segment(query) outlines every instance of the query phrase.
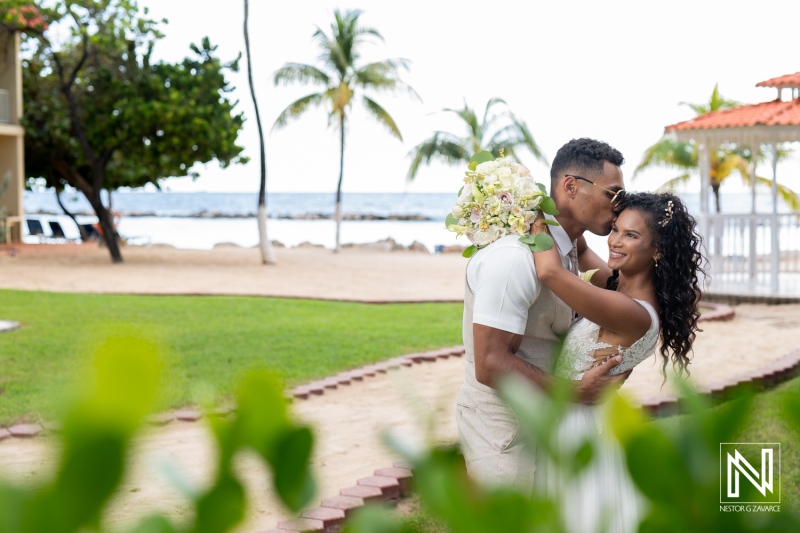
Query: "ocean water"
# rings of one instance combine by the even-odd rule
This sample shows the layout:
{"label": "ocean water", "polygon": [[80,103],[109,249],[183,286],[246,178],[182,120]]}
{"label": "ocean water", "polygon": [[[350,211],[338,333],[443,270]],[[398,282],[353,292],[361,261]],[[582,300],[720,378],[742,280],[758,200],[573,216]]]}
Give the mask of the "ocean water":
{"label": "ocean water", "polygon": [[[114,192],[111,204],[114,210],[129,216],[188,217],[255,217],[257,208],[257,193],[210,193],[206,192],[186,193],[160,192]],[[417,217],[432,220],[443,219],[455,199],[455,195],[448,193],[349,193],[343,195],[343,213],[365,217]],[[291,218],[313,215],[332,217],[334,213],[335,194],[331,193],[268,193],[267,202],[271,218]],[[61,213],[54,192],[37,192],[25,191],[24,196],[25,211],[32,213],[39,212]],[[70,211],[91,213],[91,207],[81,193],[62,193],[61,200]]]}
{"label": "ocean water", "polygon": [[[122,214],[119,230],[123,236],[135,238],[136,242],[169,244],[179,248],[210,249],[220,243],[233,243],[246,247],[254,246],[259,242],[255,218],[257,195],[249,193],[228,193],[118,192],[113,194],[112,208]],[[345,193],[343,197],[343,213],[353,218],[342,223],[341,243],[365,243],[390,238],[406,246],[417,240],[433,252],[437,245],[470,244],[465,237],[458,238],[444,228],[443,221],[457,195],[448,193]],[[271,220],[268,224],[269,238],[291,247],[307,241],[332,249],[335,240],[334,203],[334,195],[329,193],[272,193],[267,196]],[[53,191],[36,192],[27,191],[23,194],[26,213],[62,213]],[[745,213],[750,212],[750,194],[729,194],[722,197],[724,213]],[[66,207],[73,212],[92,213],[89,204],[80,193],[64,193],[61,198]],[[588,244],[603,257],[607,257],[606,238],[587,235]],[[771,200],[768,193],[757,196],[758,211],[771,212]],[[699,212],[699,194],[681,195],[691,211]],[[780,211],[787,212],[788,208],[782,204]]]}

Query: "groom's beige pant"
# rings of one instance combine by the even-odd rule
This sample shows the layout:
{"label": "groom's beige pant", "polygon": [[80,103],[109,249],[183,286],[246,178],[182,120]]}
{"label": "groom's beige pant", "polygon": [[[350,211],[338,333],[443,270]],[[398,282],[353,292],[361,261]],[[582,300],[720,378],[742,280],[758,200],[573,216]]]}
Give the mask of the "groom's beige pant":
{"label": "groom's beige pant", "polygon": [[534,474],[536,467],[534,447],[520,435],[518,420],[506,403],[496,394],[479,390],[465,383],[462,387],[456,402],[456,419],[462,450],[469,474],[477,481],[487,486],[513,486],[530,495],[533,491]]}

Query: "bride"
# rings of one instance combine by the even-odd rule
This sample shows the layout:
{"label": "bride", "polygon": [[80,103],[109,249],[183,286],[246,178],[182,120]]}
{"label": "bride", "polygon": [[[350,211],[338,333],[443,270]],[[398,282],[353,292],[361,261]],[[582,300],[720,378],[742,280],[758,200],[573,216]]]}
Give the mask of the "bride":
{"label": "bride", "polygon": [[[588,369],[602,363],[614,354],[621,354],[624,360],[609,373],[616,374],[630,369],[653,354],[659,340],[661,371],[666,381],[666,369],[669,361],[678,375],[688,374],[689,355],[697,329],[699,289],[698,274],[701,270],[700,238],[695,230],[695,222],[680,199],[671,193],[628,193],[620,203],[618,215],[608,239],[609,251],[608,268],[595,272],[588,284],[565,269],[555,249],[533,253],[538,279],[582,317],[570,329],[556,365],[555,375],[578,381]],[[627,474],[621,449],[602,433],[602,406],[570,404],[555,435],[555,449],[575,453],[587,440],[594,444],[595,460],[575,477],[558,469],[541,450],[535,480],[536,491],[541,495],[562,500],[564,509],[575,509],[579,512],[564,512],[563,518],[570,531],[591,533],[595,531],[634,532],[640,520],[638,496]],[[537,220],[533,233],[547,232],[547,226]]]}

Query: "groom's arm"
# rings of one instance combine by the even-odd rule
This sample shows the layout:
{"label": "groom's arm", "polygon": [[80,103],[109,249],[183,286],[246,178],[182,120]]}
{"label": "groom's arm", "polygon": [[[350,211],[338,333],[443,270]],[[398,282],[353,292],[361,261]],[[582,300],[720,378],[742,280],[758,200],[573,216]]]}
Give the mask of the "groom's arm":
{"label": "groom's arm", "polygon": [[616,376],[608,376],[607,373],[621,362],[622,358],[617,356],[601,366],[588,370],[580,381],[565,380],[547,373],[528,362],[514,355],[520,347],[522,335],[517,334],[478,324],[473,324],[473,335],[476,379],[483,384],[494,388],[501,377],[512,373],[522,376],[548,394],[557,383],[567,382],[575,389],[575,400],[580,403],[595,404],[604,390],[621,386],[630,373],[626,372]]}

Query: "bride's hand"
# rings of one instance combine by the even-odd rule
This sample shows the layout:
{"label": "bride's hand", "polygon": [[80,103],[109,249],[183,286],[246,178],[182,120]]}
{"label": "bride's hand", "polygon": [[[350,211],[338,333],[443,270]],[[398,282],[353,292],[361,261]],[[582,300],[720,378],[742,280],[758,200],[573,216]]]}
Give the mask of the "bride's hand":
{"label": "bride's hand", "polygon": [[[551,276],[556,274],[561,270],[566,270],[562,263],[562,259],[558,250],[558,247],[554,241],[552,248],[546,251],[532,252],[537,276],[545,285]],[[543,233],[549,233],[549,226],[543,223],[541,218],[537,218],[531,226],[531,234],[536,235]]]}

